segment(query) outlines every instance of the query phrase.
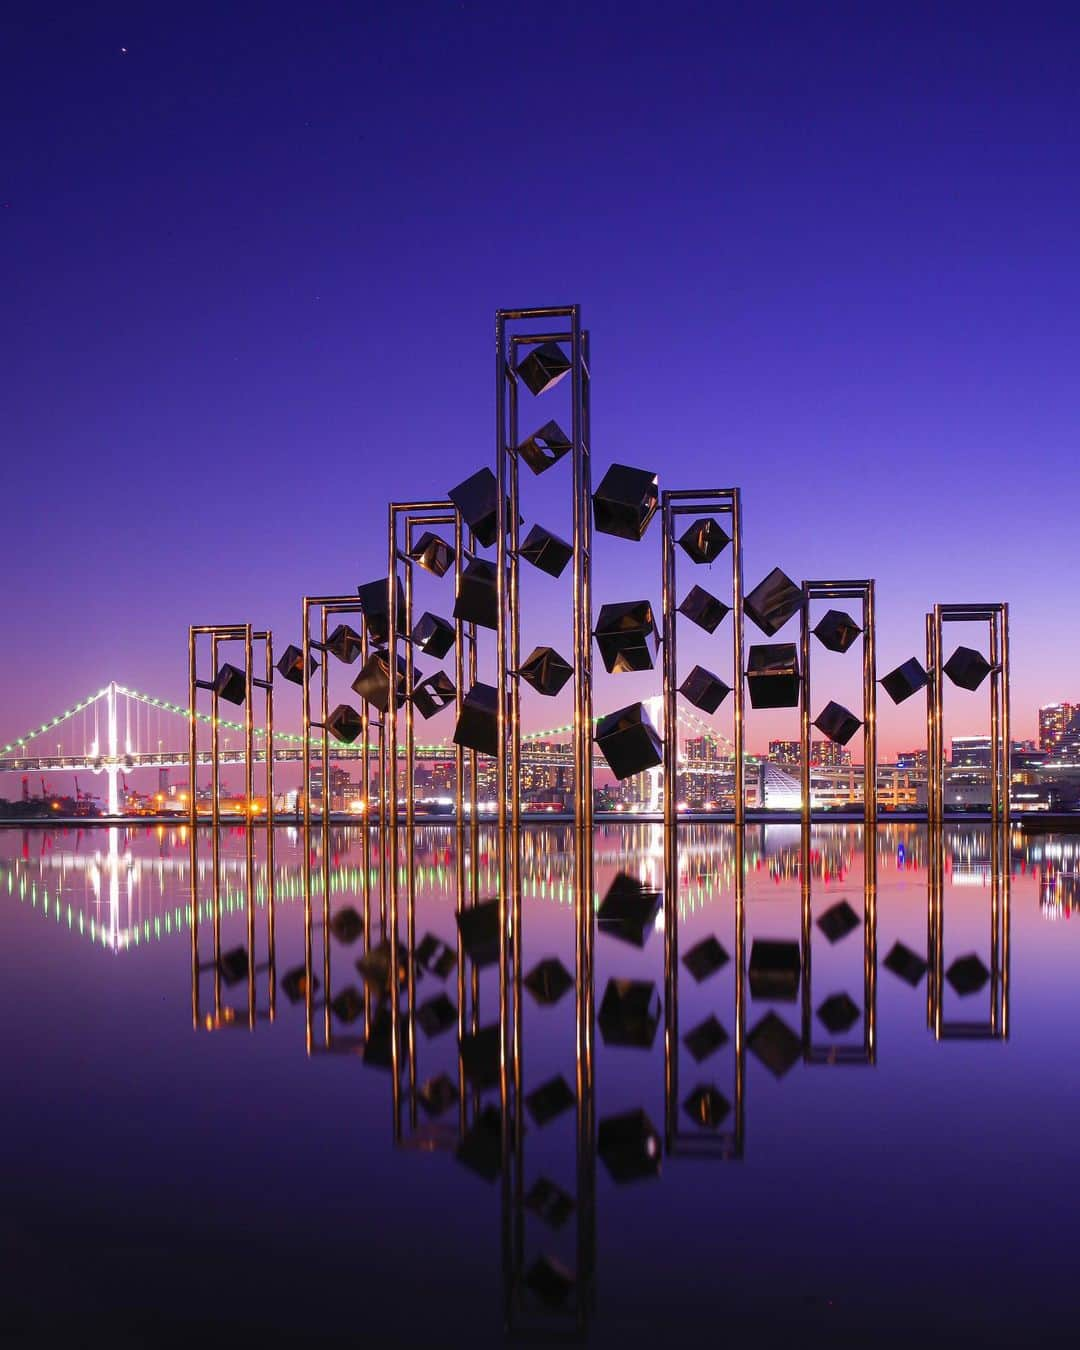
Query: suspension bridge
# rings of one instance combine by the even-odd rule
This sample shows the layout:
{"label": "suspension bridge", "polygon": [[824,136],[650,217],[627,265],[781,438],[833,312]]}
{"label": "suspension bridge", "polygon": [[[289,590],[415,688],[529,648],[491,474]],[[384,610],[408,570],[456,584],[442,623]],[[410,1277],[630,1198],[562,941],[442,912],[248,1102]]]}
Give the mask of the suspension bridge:
{"label": "suspension bridge", "polygon": [[[7,744],[0,744],[0,774],[87,773],[106,776],[108,815],[120,815],[120,779],[130,771],[188,767],[190,716],[188,708],[113,681]],[[680,726],[685,736],[705,739],[711,746],[709,758],[680,759],[684,767],[700,774],[729,773],[734,747],[725,736],[688,711],[680,710]],[[524,734],[521,762],[539,767],[572,767],[572,727],[566,725]],[[243,763],[243,724],[218,717],[221,764]],[[300,734],[274,729],[271,752],[275,763],[300,762],[303,757],[303,738]],[[366,748],[330,740],[331,758],[336,762],[375,761],[378,751],[373,743]],[[453,743],[445,741],[415,746],[417,764],[453,761],[456,751]],[[256,728],[256,760],[266,760],[265,733]],[[198,749],[197,764],[209,765],[212,757],[208,747]],[[649,795],[658,799],[660,770],[654,771]],[[197,722],[210,726],[212,717],[197,712]],[[321,750],[322,737],[312,737],[312,749]],[[237,744],[230,747],[230,732],[237,733]]]}

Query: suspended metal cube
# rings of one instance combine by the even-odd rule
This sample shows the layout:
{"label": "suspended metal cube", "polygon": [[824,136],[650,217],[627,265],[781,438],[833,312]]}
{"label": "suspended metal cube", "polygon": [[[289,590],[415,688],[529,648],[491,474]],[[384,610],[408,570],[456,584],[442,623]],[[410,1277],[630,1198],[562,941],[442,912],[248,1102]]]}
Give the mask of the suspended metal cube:
{"label": "suspended metal cube", "polygon": [[343,623],[336,626],[329,635],[325,644],[325,650],[344,664],[352,664],[360,656],[362,649],[362,643],[360,635],[349,625]]}
{"label": "suspended metal cube", "polygon": [[[391,984],[392,953],[390,940],[387,938],[369,949],[355,964],[367,987],[378,998],[383,998],[389,993]],[[397,985],[399,989],[407,983],[408,965],[406,950],[403,944],[399,944],[397,967]]]}
{"label": "suspended metal cube", "polygon": [[701,1062],[728,1042],[729,1037],[722,1025],[714,1015],[710,1014],[705,1020],[694,1028],[683,1037],[683,1043],[696,1062]]}
{"label": "suspended metal cube", "polygon": [[459,592],[455,601],[453,617],[464,622],[495,630],[498,625],[498,602],[497,581],[498,573],[496,565],[486,559],[473,558],[466,566],[461,576]]}
{"label": "suspended metal cube", "polygon": [[225,984],[229,986],[233,986],[247,979],[249,972],[249,961],[246,949],[241,945],[222,954],[218,961],[218,969]]}
{"label": "suspended metal cube", "polygon": [[774,568],[744,599],[744,612],[768,636],[774,635],[802,607],[802,589],[779,568]]}
{"label": "suspended metal cube", "polygon": [[848,613],[833,609],[829,609],[815,626],[813,632],[824,647],[832,652],[843,653],[850,648],[863,630]]}
{"label": "suspended metal cube", "polygon": [[959,996],[968,996],[978,992],[982,989],[990,978],[990,972],[976,953],[970,953],[953,961],[946,973],[946,979]]}
{"label": "suspended metal cube", "polygon": [[413,705],[426,721],[455,702],[456,689],[451,679],[441,670],[415,684],[411,695]]}
{"label": "suspended metal cube", "polygon": [[944,664],[944,672],[955,685],[968,691],[976,691],[990,673],[992,668],[989,663],[979,651],[963,646],[959,646]]}
{"label": "suspended metal cube", "polygon": [[572,449],[572,442],[556,421],[552,420],[535,432],[517,447],[517,453],[535,474],[541,474],[554,465]]}
{"label": "suspended metal cube", "polygon": [[797,943],[782,940],[756,939],[752,945],[749,967],[750,992],[755,999],[776,1000],[790,1002],[795,1000],[799,987],[801,972],[800,948]]}
{"label": "suspended metal cube", "polygon": [[781,708],[798,706],[800,693],[800,677],[796,644],[756,644],[749,648],[747,682],[751,703],[754,708]]}
{"label": "suspended metal cube", "polygon": [[546,342],[532,348],[515,368],[518,376],[534,395],[540,395],[558,384],[571,369],[571,360],[556,342]]}
{"label": "suspended metal cube", "polygon": [[525,1273],[523,1283],[537,1299],[551,1309],[564,1309],[576,1287],[576,1278],[558,1259],[543,1253],[533,1263]]}
{"label": "suspended metal cube", "polygon": [[498,752],[497,718],[498,692],[494,687],[477,681],[466,694],[453,738],[455,744],[494,757]]}
{"label": "suspended metal cube", "polygon": [[921,662],[916,658],[911,658],[881,678],[880,682],[895,704],[899,704],[928,685],[929,677]]}
{"label": "suspended metal cube", "polygon": [[458,1146],[455,1156],[462,1164],[486,1181],[493,1182],[501,1172],[502,1138],[501,1111],[496,1105],[488,1105],[483,1109]]}
{"label": "suspended metal cube", "polygon": [[841,900],[830,907],[817,919],[817,926],[830,943],[834,944],[859,927],[860,921],[854,909],[846,900]]}
{"label": "suspended metal cube", "polygon": [[714,1085],[699,1085],[686,1099],[683,1104],[683,1109],[695,1124],[707,1129],[717,1130],[732,1108],[727,1098]]}
{"label": "suspended metal cube", "polygon": [[862,724],[860,720],[844,706],[834,701],[830,701],[814,721],[814,725],[828,739],[834,743],[844,745],[848,743]]}
{"label": "suspended metal cube", "polygon": [[526,659],[517,672],[525,681],[539,693],[546,696],[556,696],[573,675],[573,667],[553,649],[549,647],[536,647]]}
{"label": "suspended metal cube", "polygon": [[574,1211],[575,1205],[573,1198],[553,1181],[546,1177],[541,1176],[534,1183],[524,1198],[524,1207],[551,1228],[557,1230],[562,1228]]}
{"label": "suspended metal cube", "polygon": [[[386,644],[389,640],[390,596],[390,586],[389,579],[384,578],[358,586],[358,594],[369,638],[372,643],[378,646]],[[395,618],[404,612],[404,594],[402,584],[398,577],[395,590],[396,598]]]}
{"label": "suspended metal cube", "polygon": [[542,1127],[576,1104],[575,1093],[562,1075],[557,1075],[524,1097],[525,1105],[534,1121],[538,1126]]}
{"label": "suspended metal cube", "polygon": [[455,640],[455,628],[450,622],[430,612],[425,611],[414,627],[411,636],[413,642],[427,655],[435,659],[442,659],[452,650]]}
{"label": "suspended metal cube", "polygon": [[523,983],[540,1006],[551,1006],[558,1002],[574,984],[573,977],[557,957],[549,957],[541,960],[524,978]]}
{"label": "suspended metal cube", "polygon": [[610,673],[625,673],[653,669],[659,638],[651,604],[646,600],[602,605],[594,633],[606,670]]}
{"label": "suspended metal cube", "polygon": [[555,578],[560,576],[573,556],[572,546],[540,525],[533,525],[519,548],[520,556],[542,571]]}
{"label": "suspended metal cube", "polygon": [[847,993],[842,992],[829,996],[817,1010],[817,1016],[831,1034],[841,1034],[849,1030],[860,1018],[860,1010]]}
{"label": "suspended metal cube", "polygon": [[898,940],[883,961],[884,966],[913,988],[919,984],[926,972],[928,964],[924,958]]}
{"label": "suspended metal cube", "polygon": [[[304,966],[298,966],[287,971],[281,978],[281,988],[292,1004],[296,1004],[306,999],[308,988],[308,977]],[[318,978],[312,973],[311,980],[311,988],[312,992],[318,991],[320,984]]]}
{"label": "suspended metal cube", "polygon": [[415,961],[425,970],[443,980],[457,967],[457,955],[449,945],[432,933],[427,933],[415,950]]}
{"label": "suspended metal cube", "polygon": [[597,1137],[597,1154],[616,1183],[625,1183],[657,1176],[661,1165],[661,1141],[658,1133],[645,1112],[639,1109],[603,1119],[599,1123]]}
{"label": "suspended metal cube", "polygon": [[423,1083],[417,1093],[417,1099],[421,1107],[429,1118],[436,1118],[446,1112],[449,1108],[457,1103],[459,1095],[455,1084],[444,1072]]}
{"label": "suspended metal cube", "polygon": [[691,948],[682,958],[684,965],[696,982],[700,983],[719,971],[730,960],[727,951],[715,936],[710,935]]}
{"label": "suspended metal cube", "polygon": [[[376,650],[369,657],[350,687],[366,702],[387,713],[390,703],[390,661],[388,650]],[[404,656],[398,655],[395,660],[396,675],[394,697],[395,708],[402,707],[408,694],[406,679],[407,675],[407,664]],[[421,678],[421,672],[414,668],[414,679]]]}
{"label": "suspended metal cube", "polygon": [[[302,649],[294,645],[288,645],[283,653],[276,666],[279,673],[286,679],[298,685],[303,685],[303,654]],[[314,657],[309,655],[309,674],[313,673],[318,667],[318,662]]]}
{"label": "suspended metal cube", "polygon": [[213,682],[213,691],[222,699],[234,705],[243,705],[246,695],[246,679],[244,671],[229,663],[224,663],[219,667]]}
{"label": "suspended metal cube", "polygon": [[598,720],[595,739],[602,755],[616,778],[622,780],[662,764],[663,758],[662,742],[643,705],[639,702],[623,708]]}
{"label": "suspended metal cube", "polygon": [[480,1090],[496,1086],[499,1080],[500,1054],[500,1028],[497,1022],[475,1032],[462,1036],[459,1041],[459,1050],[465,1077],[472,1086]]}
{"label": "suspended metal cube", "polygon": [[[472,531],[478,543],[485,548],[495,544],[497,536],[497,507],[498,497],[496,476],[490,468],[483,468],[450,490],[448,496],[458,509],[464,522]],[[507,500],[507,525],[510,521],[509,500]]]}
{"label": "suspended metal cube", "polygon": [[336,1017],[344,1024],[349,1025],[356,1021],[362,1014],[364,1005],[362,995],[355,987],[350,985],[330,1001],[330,1007]]}
{"label": "suspended metal cube", "polygon": [[765,1067],[778,1079],[784,1076],[802,1056],[801,1040],[775,1012],[770,1011],[753,1029],[746,1038],[748,1047]]}
{"label": "suspended metal cube", "polygon": [[695,665],[678,689],[689,702],[708,714],[715,713],[731,689],[723,680],[702,666]]}
{"label": "suspended metal cube", "polygon": [[361,714],[348,704],[339,704],[328,717],[326,727],[331,737],[341,743],[351,744],[360,736],[363,728]]}
{"label": "suspended metal cube", "polygon": [[658,476],[653,472],[613,463],[593,494],[594,525],[597,531],[633,541],[641,541],[657,509],[659,500]]}
{"label": "suspended metal cube", "polygon": [[416,1017],[417,1022],[426,1037],[431,1038],[441,1034],[457,1023],[457,1007],[442,990],[417,1008]]}
{"label": "suspended metal cube", "polygon": [[331,932],[336,939],[346,945],[350,945],[357,941],[363,934],[363,919],[357,910],[351,906],[345,906],[331,918],[329,926]]}
{"label": "suspended metal cube", "polygon": [[597,911],[596,918],[598,930],[641,948],[652,930],[661,907],[661,892],[620,871],[615,877]]}
{"label": "suspended metal cube", "polygon": [[609,979],[598,1013],[598,1023],[604,1043],[609,1045],[648,1049],[653,1044],[661,1015],[660,1000],[655,984],[649,981]]}
{"label": "suspended metal cube", "polygon": [[712,633],[729,612],[730,607],[702,587],[694,585],[677,608],[680,613],[707,632]]}
{"label": "suspended metal cube", "polygon": [[455,558],[455,549],[439,535],[431,531],[424,531],[407,554],[410,559],[425,570],[439,577],[444,576],[452,566]]}
{"label": "suspended metal cube", "polygon": [[494,964],[499,958],[499,906],[498,898],[487,900],[459,911],[456,917],[464,952],[478,969]]}
{"label": "suspended metal cube", "polygon": [[730,537],[715,519],[708,517],[696,519],[679,539],[678,543],[694,562],[700,564],[711,564],[730,542]]}

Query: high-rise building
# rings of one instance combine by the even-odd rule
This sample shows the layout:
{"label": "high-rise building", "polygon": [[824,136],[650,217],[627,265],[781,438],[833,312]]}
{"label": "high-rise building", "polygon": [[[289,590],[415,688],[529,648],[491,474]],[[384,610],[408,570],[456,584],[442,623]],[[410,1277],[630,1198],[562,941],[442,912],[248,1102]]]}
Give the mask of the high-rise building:
{"label": "high-rise building", "polygon": [[953,736],[951,743],[951,764],[955,767],[989,768],[991,744],[989,736]]}
{"label": "high-rise building", "polygon": [[928,761],[926,749],[912,750],[898,752],[896,759],[896,768],[904,770],[917,769],[926,770]]}
{"label": "high-rise building", "polygon": [[[836,743],[822,739],[814,739],[811,744],[811,767],[826,768],[839,768],[851,766],[851,752]],[[778,765],[797,766],[801,763],[801,742],[794,740],[774,740],[769,743],[768,761]]]}
{"label": "high-rise building", "polygon": [[1040,707],[1038,717],[1038,748],[1052,754],[1076,715],[1080,710],[1080,706],[1069,703],[1056,703]]}

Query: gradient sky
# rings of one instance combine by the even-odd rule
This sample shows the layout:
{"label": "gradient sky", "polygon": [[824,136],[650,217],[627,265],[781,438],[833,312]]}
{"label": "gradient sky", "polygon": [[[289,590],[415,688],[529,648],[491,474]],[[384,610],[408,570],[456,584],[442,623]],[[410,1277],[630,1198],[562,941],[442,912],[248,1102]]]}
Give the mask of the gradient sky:
{"label": "gradient sky", "polygon": [[[297,637],[302,594],[348,589],[385,571],[385,502],[441,493],[493,457],[492,321],[496,307],[580,302],[592,337],[595,472],[616,460],[660,470],[663,486],[742,486],[749,586],[777,563],[793,576],[876,576],[881,671],[922,648],[922,614],[933,601],[1009,600],[1013,610],[1015,731],[1030,736],[1039,703],[1080,695],[1073,573],[1078,411],[1080,22],[1071,6],[1037,6],[704,5],[267,4],[16,6],[5,16],[0,224],[4,273],[3,476],[6,658],[0,678],[0,742],[113,679],[183,701],[188,622],[269,623],[279,647]],[[657,532],[640,549],[603,539],[597,568],[598,599],[659,598]],[[924,740],[918,701],[881,711],[883,751]],[[529,645],[566,628],[566,582],[530,609]],[[598,711],[652,691],[631,678],[599,683]],[[751,744],[798,729],[794,715],[751,721]],[[957,706],[956,733],[983,728],[984,701]],[[532,700],[531,725],[544,726],[548,707]]]}

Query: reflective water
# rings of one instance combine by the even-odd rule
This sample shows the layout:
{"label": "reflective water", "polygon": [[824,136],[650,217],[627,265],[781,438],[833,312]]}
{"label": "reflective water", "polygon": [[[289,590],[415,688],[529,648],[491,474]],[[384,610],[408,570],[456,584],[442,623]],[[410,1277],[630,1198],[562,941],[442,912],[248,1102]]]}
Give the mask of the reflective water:
{"label": "reflective water", "polygon": [[[392,887],[373,837],[341,830],[306,869],[300,836],[278,831],[271,880],[262,843],[249,859],[243,834],[225,834],[216,863],[205,832],[197,851],[198,951],[190,943],[191,851],[181,831],[0,832],[1,1005],[5,1072],[1,1327],[33,1344],[109,1334],[120,1345],[186,1340],[304,1344],[376,1333],[392,1344],[499,1344],[509,1331],[541,1343],[650,1344],[701,1333],[743,1344],[975,1344],[1064,1343],[1075,1298],[1080,932],[1071,919],[1080,863],[1073,838],[994,840],[988,827],[882,827],[868,861],[859,827],[748,827],[742,849],[731,827],[684,828],[666,867],[662,829],[631,825],[596,832],[595,896],[601,902],[616,879],[646,922],[578,927],[572,831],[534,828],[523,837],[519,927],[507,935],[505,982],[497,959],[478,968],[459,942],[455,913],[495,894],[494,836],[459,851],[453,828],[423,829]],[[376,949],[397,902],[405,979],[396,1029],[375,968],[341,913],[355,909]],[[552,956],[572,977],[555,1002],[556,983],[526,978]],[[640,1009],[622,1002],[611,979],[643,981]],[[230,964],[236,947],[255,951],[248,973]]]}

